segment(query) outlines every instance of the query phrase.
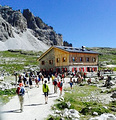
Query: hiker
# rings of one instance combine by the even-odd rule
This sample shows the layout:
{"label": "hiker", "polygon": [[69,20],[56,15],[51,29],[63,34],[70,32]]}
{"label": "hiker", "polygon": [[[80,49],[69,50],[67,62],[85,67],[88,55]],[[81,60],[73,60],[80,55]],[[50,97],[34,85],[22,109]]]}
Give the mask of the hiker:
{"label": "hiker", "polygon": [[100,73],[99,69],[97,74],[98,78],[100,77]]}
{"label": "hiker", "polygon": [[60,79],[60,74],[58,74],[57,77],[57,81],[61,80]]}
{"label": "hiker", "polygon": [[62,89],[63,83],[61,78],[61,81],[58,82],[58,86],[60,91],[60,97],[62,94]]}
{"label": "hiker", "polygon": [[25,86],[26,84],[27,79],[24,75],[23,77],[23,82]]}
{"label": "hiker", "polygon": [[28,77],[28,73],[26,71],[25,75],[26,79]]}
{"label": "hiker", "polygon": [[31,77],[29,77],[29,81],[30,89],[32,88],[32,81]]}
{"label": "hiker", "polygon": [[35,81],[36,85],[35,85],[38,89],[39,87],[37,76],[35,76]]}
{"label": "hiker", "polygon": [[20,104],[20,111],[23,112],[23,108],[24,98],[25,90],[23,86],[23,83],[22,82],[18,84],[20,85],[18,86],[16,92],[18,96]]}
{"label": "hiker", "polygon": [[81,77],[79,74],[77,81],[78,85],[79,84],[82,82]]}
{"label": "hiker", "polygon": [[85,81],[86,75],[85,71],[83,77],[84,77],[84,81]]}
{"label": "hiker", "polygon": [[70,79],[70,88],[72,89],[73,84],[72,77]]}
{"label": "hiker", "polygon": [[83,84],[84,79],[82,75],[81,74],[81,80]]}
{"label": "hiker", "polygon": [[50,75],[48,75],[48,84],[50,84]]}
{"label": "hiker", "polygon": [[18,83],[21,83],[22,79],[22,77],[19,73],[19,77],[17,78],[19,78]]}
{"label": "hiker", "polygon": [[55,77],[52,73],[52,84],[54,81]]}
{"label": "hiker", "polygon": [[54,79],[53,83],[54,87],[54,93],[57,93],[57,79]]}
{"label": "hiker", "polygon": [[88,84],[91,84],[91,76],[87,81]]}
{"label": "hiker", "polygon": [[63,83],[65,83],[64,77],[65,79],[64,72],[62,75]]}
{"label": "hiker", "polygon": [[110,80],[111,82],[111,76],[107,75],[107,80],[106,78],[105,85],[106,87],[110,87],[111,85]]}
{"label": "hiker", "polygon": [[44,84],[43,85],[43,89],[42,87],[45,97],[45,104],[49,103],[48,102],[48,96],[49,88],[47,84],[47,83],[46,79]]}
{"label": "hiker", "polygon": [[38,75],[38,84],[40,82],[42,77],[42,73],[40,72]]}
{"label": "hiker", "polygon": [[42,83],[43,85],[44,78],[43,74],[41,77]]}

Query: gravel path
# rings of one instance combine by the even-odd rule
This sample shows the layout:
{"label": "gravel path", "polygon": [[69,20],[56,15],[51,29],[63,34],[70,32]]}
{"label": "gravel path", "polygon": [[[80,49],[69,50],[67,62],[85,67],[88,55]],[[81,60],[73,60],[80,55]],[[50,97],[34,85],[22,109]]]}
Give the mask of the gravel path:
{"label": "gravel path", "polygon": [[[26,88],[28,92],[29,93],[25,93],[24,104],[24,111],[21,113],[19,109],[20,108],[19,99],[18,101],[18,96],[13,97],[13,99],[9,100],[11,101],[7,103],[7,104],[2,107],[1,111],[2,111],[0,116],[2,116],[2,119],[0,119],[1,120],[44,120],[48,115],[52,113],[51,108],[51,106],[55,103],[54,100],[56,100],[59,96],[60,92],[59,94],[59,90],[58,88],[58,93],[56,94],[54,94],[54,87],[51,82],[49,85],[48,83],[50,90],[48,101],[48,104],[45,104],[45,99],[43,98],[45,98],[42,91],[42,84],[41,82],[39,88],[33,87],[32,89]],[[101,94],[99,95],[100,100],[106,102],[104,103],[109,103],[107,102],[111,101],[111,94]],[[62,87],[69,86],[69,84],[67,83],[69,80],[69,78],[65,78],[66,83],[62,85],[64,86]],[[104,90],[106,90],[106,88],[104,87],[101,88]],[[101,86],[100,83],[99,85]],[[33,86],[35,86],[34,84]],[[115,87],[114,85],[113,87]]]}
{"label": "gravel path", "polygon": [[54,104],[54,100],[58,98],[59,96],[59,90],[58,88],[58,93],[56,94],[54,94],[54,89],[52,83],[48,84],[50,89],[49,97],[48,100],[48,104],[45,104],[45,99],[43,98],[45,98],[42,91],[42,85],[41,82],[39,88],[33,87],[35,88],[29,89],[28,87],[28,93],[25,93],[24,102],[24,111],[21,113],[19,109],[20,107],[19,103],[18,96],[16,96],[12,99],[7,104],[3,106],[1,110],[2,116],[2,120],[44,120],[52,111],[50,110],[52,105]]}

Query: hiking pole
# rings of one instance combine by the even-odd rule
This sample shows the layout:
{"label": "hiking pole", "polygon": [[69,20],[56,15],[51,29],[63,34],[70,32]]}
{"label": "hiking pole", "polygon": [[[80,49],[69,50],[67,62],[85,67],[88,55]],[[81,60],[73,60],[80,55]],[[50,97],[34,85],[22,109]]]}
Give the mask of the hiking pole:
{"label": "hiking pole", "polygon": [[27,94],[29,101],[29,105],[30,103],[30,99],[29,94],[27,89]]}

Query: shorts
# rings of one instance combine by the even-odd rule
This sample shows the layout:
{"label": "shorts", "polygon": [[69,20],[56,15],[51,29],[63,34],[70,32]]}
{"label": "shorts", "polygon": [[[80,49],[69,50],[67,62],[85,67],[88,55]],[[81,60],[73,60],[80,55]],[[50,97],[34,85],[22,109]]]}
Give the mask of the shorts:
{"label": "shorts", "polygon": [[48,96],[48,92],[44,92],[45,97]]}
{"label": "shorts", "polygon": [[62,87],[58,88],[61,90],[59,91],[62,91]]}

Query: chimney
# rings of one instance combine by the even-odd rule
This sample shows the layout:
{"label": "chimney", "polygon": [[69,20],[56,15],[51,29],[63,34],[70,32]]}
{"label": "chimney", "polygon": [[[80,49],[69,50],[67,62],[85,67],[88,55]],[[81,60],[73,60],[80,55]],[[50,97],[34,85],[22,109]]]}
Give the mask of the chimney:
{"label": "chimney", "polygon": [[84,51],[85,50],[85,46],[82,46],[82,50]]}

